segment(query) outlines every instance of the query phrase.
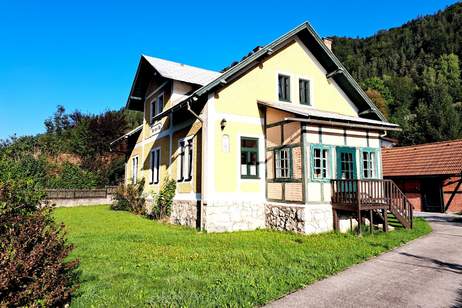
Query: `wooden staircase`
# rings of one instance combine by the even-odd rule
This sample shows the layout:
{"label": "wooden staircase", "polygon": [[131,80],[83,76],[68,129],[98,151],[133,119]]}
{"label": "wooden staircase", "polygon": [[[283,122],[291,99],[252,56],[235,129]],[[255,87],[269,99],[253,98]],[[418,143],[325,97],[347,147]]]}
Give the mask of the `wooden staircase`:
{"label": "wooden staircase", "polygon": [[[383,224],[384,231],[388,231],[388,218],[391,213],[404,228],[409,229],[413,227],[413,206],[404,194],[392,180],[372,179],[370,180],[331,180],[332,197],[331,200],[334,213],[334,229],[338,230],[339,222],[338,220],[339,212],[348,213],[353,216],[360,222],[365,218],[369,218],[372,224]],[[358,228],[360,233],[362,228]]]}

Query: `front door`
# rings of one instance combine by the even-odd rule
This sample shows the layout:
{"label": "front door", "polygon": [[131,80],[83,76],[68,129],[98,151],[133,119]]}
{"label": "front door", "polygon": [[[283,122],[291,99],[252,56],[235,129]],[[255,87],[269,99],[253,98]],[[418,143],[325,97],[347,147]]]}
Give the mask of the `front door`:
{"label": "front door", "polygon": [[[357,178],[356,165],[356,152],[355,148],[347,147],[336,147],[336,162],[337,166],[336,171],[336,178],[343,180],[352,180]],[[345,192],[353,193],[357,191],[356,183],[352,181],[348,181],[346,182],[341,182],[339,189],[340,191]]]}
{"label": "front door", "polygon": [[336,153],[337,159],[337,179],[357,179],[356,162],[356,152],[355,148],[347,147],[337,147]]}

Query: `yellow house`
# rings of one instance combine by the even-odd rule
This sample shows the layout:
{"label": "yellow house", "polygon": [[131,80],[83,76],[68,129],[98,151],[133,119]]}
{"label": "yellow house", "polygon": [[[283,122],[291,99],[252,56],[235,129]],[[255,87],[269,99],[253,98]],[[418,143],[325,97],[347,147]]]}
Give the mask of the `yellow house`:
{"label": "yellow house", "polygon": [[144,112],[144,124],[126,135],[130,142],[126,170],[126,183],[132,183],[144,177],[146,195],[158,191],[163,180],[168,177],[177,180],[177,190],[172,210],[171,222],[216,232],[253,229],[266,227],[308,233],[328,231],[340,226],[337,209],[333,207],[332,196],[338,189],[334,180],[369,180],[382,178],[379,137],[387,131],[398,129],[397,125],[389,123],[369,99],[331,51],[328,44],[319,37],[308,23],[304,23],[265,46],[255,49],[240,61],[221,72],[212,71],[142,55],[127,103],[127,108]]}

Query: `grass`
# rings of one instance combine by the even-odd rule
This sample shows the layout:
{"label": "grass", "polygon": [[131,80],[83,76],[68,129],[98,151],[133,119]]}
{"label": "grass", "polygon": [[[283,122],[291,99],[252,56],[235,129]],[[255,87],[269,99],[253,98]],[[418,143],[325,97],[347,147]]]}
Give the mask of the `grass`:
{"label": "grass", "polygon": [[429,225],[421,219],[416,219],[413,231],[402,230],[359,237],[351,234],[339,234],[331,233],[308,236],[265,230],[215,234],[205,233],[182,227],[163,224],[124,212],[116,212],[103,205],[91,207],[61,208],[55,210],[56,220],[65,222],[68,232],[68,239],[76,246],[71,257],[80,259],[81,283],[77,293],[72,302],[73,307],[110,306],[232,306],[251,306],[263,304],[381,253],[431,231]]}

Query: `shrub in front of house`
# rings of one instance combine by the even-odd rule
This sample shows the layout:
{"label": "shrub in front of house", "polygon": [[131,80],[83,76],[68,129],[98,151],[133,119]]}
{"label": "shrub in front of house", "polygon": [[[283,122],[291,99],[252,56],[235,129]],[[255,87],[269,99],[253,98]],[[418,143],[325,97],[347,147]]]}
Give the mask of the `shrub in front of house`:
{"label": "shrub in front of house", "polygon": [[78,261],[64,261],[74,247],[65,241],[64,225],[58,225],[54,222],[50,206],[40,206],[41,199],[44,195],[43,191],[34,186],[29,179],[13,181],[0,181],[0,307],[23,306],[63,306],[70,301],[72,293],[75,289]]}
{"label": "shrub in front of house", "polygon": [[170,216],[174,195],[175,197],[176,186],[176,182],[174,179],[166,178],[163,183],[158,193],[154,195],[154,202],[151,215],[156,219],[162,219],[166,217]]}
{"label": "shrub in front of house", "polygon": [[116,210],[121,210],[128,211],[132,212],[136,214],[145,214],[146,210],[145,203],[146,205],[146,201],[143,195],[144,183],[144,178],[135,184],[127,184],[129,185],[120,184],[117,189],[114,195],[114,201],[111,206],[111,209]]}

